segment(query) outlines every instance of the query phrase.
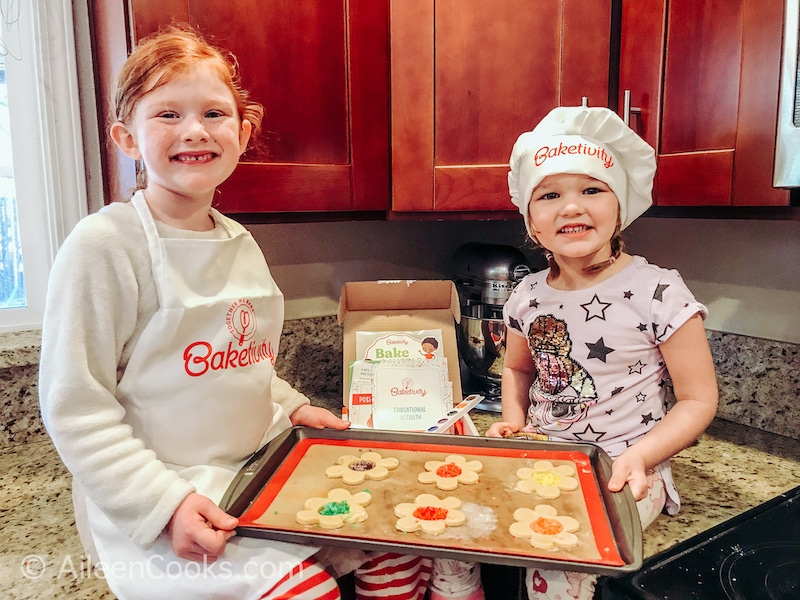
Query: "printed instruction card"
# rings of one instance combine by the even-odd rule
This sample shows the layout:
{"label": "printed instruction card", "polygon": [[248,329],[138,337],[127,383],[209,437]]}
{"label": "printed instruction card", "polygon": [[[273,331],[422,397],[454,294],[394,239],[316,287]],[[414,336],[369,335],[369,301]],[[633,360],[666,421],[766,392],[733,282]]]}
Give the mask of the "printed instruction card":
{"label": "printed instruction card", "polygon": [[356,332],[356,360],[351,365],[348,417],[353,427],[359,427],[414,431],[421,431],[436,423],[452,406],[452,385],[448,378],[447,361],[440,349],[442,336],[441,330],[425,330],[412,332]]}

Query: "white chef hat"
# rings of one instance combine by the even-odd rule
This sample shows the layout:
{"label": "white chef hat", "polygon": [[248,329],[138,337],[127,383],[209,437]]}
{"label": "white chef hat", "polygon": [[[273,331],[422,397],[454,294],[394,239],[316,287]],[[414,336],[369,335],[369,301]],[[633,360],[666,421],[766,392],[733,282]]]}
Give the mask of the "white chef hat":
{"label": "white chef hat", "polygon": [[646,210],[652,203],[652,186],[656,168],[654,149],[628,127],[616,113],[604,107],[558,107],[549,112],[534,129],[519,136],[512,150],[508,179],[509,189],[513,202],[528,223],[528,207],[533,189],[548,175],[560,173],[584,174],[607,183],[619,200],[621,227],[625,228]]}

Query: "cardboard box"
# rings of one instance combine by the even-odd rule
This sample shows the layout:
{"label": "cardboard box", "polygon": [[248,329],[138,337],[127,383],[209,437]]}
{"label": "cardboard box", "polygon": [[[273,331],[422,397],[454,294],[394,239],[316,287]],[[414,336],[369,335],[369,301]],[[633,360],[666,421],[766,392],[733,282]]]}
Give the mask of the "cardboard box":
{"label": "cardboard box", "polygon": [[[462,398],[456,325],[460,320],[460,311],[458,295],[454,283],[448,280],[392,280],[382,281],[348,282],[342,287],[339,304],[338,321],[343,327],[343,355],[344,369],[343,406],[347,406],[350,387],[350,365],[356,358],[356,333],[360,331],[376,332],[413,331],[440,329],[442,333],[442,343],[443,355],[447,358],[448,376],[452,383],[454,404],[460,402]],[[464,428],[473,435],[478,434],[467,414]]]}

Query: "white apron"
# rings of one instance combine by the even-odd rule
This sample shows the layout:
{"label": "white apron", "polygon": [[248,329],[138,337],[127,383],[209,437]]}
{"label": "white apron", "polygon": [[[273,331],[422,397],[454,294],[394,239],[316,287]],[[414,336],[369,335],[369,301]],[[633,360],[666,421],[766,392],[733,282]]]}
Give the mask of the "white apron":
{"label": "white apron", "polygon": [[[292,425],[283,408],[271,402],[270,383],[283,320],[283,297],[272,278],[260,248],[243,226],[214,214],[216,224],[227,229],[230,239],[161,239],[141,191],[131,201],[141,219],[148,242],[160,306],[141,335],[118,387],[117,397],[126,410],[125,421],[162,462],[193,484],[199,493],[218,503],[235,474],[254,451]],[[87,498],[87,511],[96,549],[109,585],[121,600],[166,600],[211,598],[245,600],[259,597],[299,562],[316,552],[317,548],[266,540],[233,537],[217,562],[206,565],[178,558],[171,550],[168,538],[163,533],[148,551],[141,550]]]}

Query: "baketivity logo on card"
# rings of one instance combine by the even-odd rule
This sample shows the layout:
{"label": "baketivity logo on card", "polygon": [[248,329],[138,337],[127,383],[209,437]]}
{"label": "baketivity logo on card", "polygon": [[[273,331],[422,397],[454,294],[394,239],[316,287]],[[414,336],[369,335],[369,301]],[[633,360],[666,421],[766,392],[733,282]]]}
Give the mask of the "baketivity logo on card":
{"label": "baketivity logo on card", "polygon": [[392,387],[390,391],[392,396],[418,396],[423,398],[429,394],[427,390],[421,387],[414,387],[414,381],[410,378],[404,378],[402,382],[402,387]]}
{"label": "baketivity logo on card", "polygon": [[226,313],[226,325],[233,338],[225,348],[213,348],[212,344],[206,341],[197,341],[188,345],[183,353],[184,367],[187,374],[194,377],[201,376],[210,371],[217,371],[246,366],[267,360],[274,366],[275,354],[270,341],[264,339],[256,340],[257,322],[254,307],[247,299],[239,299],[233,303]]}

